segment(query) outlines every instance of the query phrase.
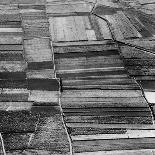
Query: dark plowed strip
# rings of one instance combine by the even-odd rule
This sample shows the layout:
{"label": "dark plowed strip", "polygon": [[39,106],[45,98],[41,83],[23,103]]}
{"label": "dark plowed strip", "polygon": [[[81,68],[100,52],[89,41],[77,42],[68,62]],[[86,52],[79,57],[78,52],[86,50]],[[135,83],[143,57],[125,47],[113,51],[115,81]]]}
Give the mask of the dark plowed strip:
{"label": "dark plowed strip", "polygon": [[20,54],[15,53],[17,54],[11,53],[0,53],[0,61],[20,61],[24,60],[23,55],[19,53]]}
{"label": "dark plowed strip", "polygon": [[21,28],[21,21],[0,21],[0,26],[3,25],[8,26],[9,25],[16,26],[20,26]]}
{"label": "dark plowed strip", "polygon": [[155,91],[155,80],[144,80],[139,82],[141,83],[141,84],[144,89],[147,89]]}
{"label": "dark plowed strip", "polygon": [[102,129],[95,127],[97,128],[85,127],[70,127],[72,128],[68,128],[69,133],[73,136],[74,135],[86,135],[101,134],[124,134],[126,133],[126,129],[116,128],[114,129],[110,128],[106,129]]}
{"label": "dark plowed strip", "polygon": [[81,86],[63,86],[61,87],[65,90],[79,90],[86,89],[84,90],[95,89],[110,90],[140,90],[140,88],[136,85],[85,85]]}
{"label": "dark plowed strip", "polygon": [[0,88],[27,88],[27,81],[25,80],[0,80]]}
{"label": "dark plowed strip", "polygon": [[0,79],[11,80],[19,80],[26,79],[26,72],[0,72]]}
{"label": "dark plowed strip", "polygon": [[119,52],[116,50],[107,50],[109,51],[104,51],[100,52],[99,50],[99,52],[95,51],[82,53],[83,52],[78,53],[74,52],[75,53],[65,53],[57,54],[56,52],[55,57],[55,59],[62,58],[73,58],[84,57],[88,57],[103,56],[108,56],[119,55]]}
{"label": "dark plowed strip", "polygon": [[58,91],[59,89],[59,84],[57,80],[55,79],[28,79],[28,89],[31,90],[43,90],[54,91]]}
{"label": "dark plowed strip", "polygon": [[53,69],[54,65],[53,67],[53,62],[49,61],[44,61],[42,62],[29,62],[28,65],[28,69],[33,70],[47,69]]}
{"label": "dark plowed strip", "polygon": [[124,111],[131,112],[145,112],[143,111],[147,112],[151,111],[147,108],[141,107],[110,107],[98,108],[92,107],[94,108],[81,108],[83,109],[79,108],[64,108],[63,111],[64,113],[75,112],[75,113],[78,112],[84,113],[87,112],[99,112],[99,111],[104,113],[105,112],[126,112]]}
{"label": "dark plowed strip", "polygon": [[[54,53],[65,53],[74,52],[72,53],[81,52],[86,52],[90,51],[88,52],[95,51],[101,51],[105,52],[105,49],[108,47],[111,49],[111,47],[113,47],[114,44],[112,42],[110,47],[110,44],[106,45],[82,45],[78,46],[80,45],[74,46],[76,45],[72,46],[70,46],[56,47],[54,44]],[[116,51],[114,52],[117,53],[118,53],[118,50],[114,49],[115,50],[112,49],[112,51]]]}
{"label": "dark plowed strip", "polygon": [[155,66],[155,59],[140,59],[136,58],[138,59],[130,58],[132,59],[125,59],[125,64],[128,66]]}
{"label": "dark plowed strip", "polygon": [[17,25],[11,24],[13,25],[10,24],[9,26],[9,23],[6,25],[3,24],[2,26],[0,22],[0,28],[21,28],[21,25]]}
{"label": "dark plowed strip", "polygon": [[25,5],[19,4],[19,9],[30,9],[41,10],[45,10],[45,5],[41,5],[37,4],[33,5]]}
{"label": "dark plowed strip", "polygon": [[137,111],[132,112],[130,111],[117,111],[111,112],[113,111],[106,111],[108,112],[104,111],[104,112],[99,110],[93,111],[94,110],[90,111],[92,110],[88,111],[84,111],[81,109],[82,110],[78,112],[72,111],[74,112],[65,112],[65,115],[66,117],[71,116],[103,116],[107,117],[110,116],[114,116],[118,117],[116,116],[123,117],[121,116],[130,117],[139,117],[150,116],[151,118],[151,114],[150,111],[145,111],[141,112]]}

